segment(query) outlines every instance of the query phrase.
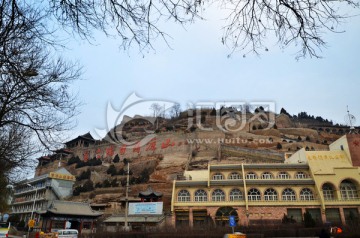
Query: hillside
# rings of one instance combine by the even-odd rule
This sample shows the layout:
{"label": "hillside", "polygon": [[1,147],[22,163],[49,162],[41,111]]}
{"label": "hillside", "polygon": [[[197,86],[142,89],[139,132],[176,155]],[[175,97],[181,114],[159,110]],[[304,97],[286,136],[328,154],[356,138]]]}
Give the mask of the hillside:
{"label": "hillside", "polygon": [[[116,127],[101,141],[96,141],[88,134],[80,136],[66,143],[61,155],[56,154],[40,158],[36,173],[38,175],[46,173],[60,166],[67,169],[79,179],[75,182],[74,196],[68,199],[75,201],[87,201],[93,204],[103,204],[120,201],[125,195],[126,173],[126,163],[130,162],[130,196],[137,197],[138,193],[150,186],[156,191],[161,191],[164,195],[165,210],[169,208],[171,199],[172,181],[182,176],[184,170],[203,169],[207,168],[208,163],[235,163],[244,162],[249,163],[284,162],[284,153],[293,153],[301,148],[309,150],[326,150],[329,144],[347,132],[349,128],[338,126],[334,126],[328,122],[322,123],[318,120],[306,118],[303,125],[300,118],[293,118],[286,114],[274,115],[275,124],[270,126],[260,117],[256,120],[248,120],[244,122],[235,118],[223,115],[224,120],[218,120],[209,109],[206,113],[201,113],[201,126],[195,126],[196,118],[183,113],[177,118],[170,119],[158,118],[156,123],[149,123],[150,118],[131,118],[127,117],[120,125]],[[125,138],[129,141],[136,141],[147,136],[145,129],[155,131],[152,138],[142,145],[138,142],[131,145],[127,145],[120,142],[119,138]],[[247,116],[247,119],[255,118],[253,114]],[[231,128],[226,131],[221,128]],[[271,117],[270,112],[265,115]],[[190,121],[193,125],[189,126]]]}

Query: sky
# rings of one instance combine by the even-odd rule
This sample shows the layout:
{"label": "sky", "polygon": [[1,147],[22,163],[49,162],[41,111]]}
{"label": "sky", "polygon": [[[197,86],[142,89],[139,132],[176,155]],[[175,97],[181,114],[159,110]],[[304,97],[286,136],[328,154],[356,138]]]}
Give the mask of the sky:
{"label": "sky", "polygon": [[[182,27],[171,22],[164,24],[165,31],[173,38],[169,40],[170,48],[159,38],[154,43],[154,49],[142,54],[135,47],[126,52],[119,48],[120,40],[105,37],[102,33],[96,33],[91,43],[78,39],[69,41],[63,55],[71,60],[78,61],[83,67],[83,80],[77,81],[71,86],[73,91],[78,93],[78,98],[83,104],[80,108],[81,113],[76,117],[77,125],[67,136],[68,140],[89,132],[96,137],[96,129],[107,129],[108,125],[108,103],[112,104],[115,111],[120,111],[122,105],[131,94],[135,93],[144,100],[151,101],[157,100],[178,102],[184,110],[188,103],[209,102],[273,102],[277,113],[283,107],[291,114],[296,114],[302,111],[331,120],[337,123],[345,124],[344,118],[347,114],[347,107],[357,119],[356,126],[360,125],[360,62],[358,58],[360,53],[360,17],[352,18],[338,28],[346,32],[341,34],[328,33],[324,36],[329,46],[322,51],[322,59],[313,58],[295,59],[297,49],[289,48],[283,50],[271,41],[267,42],[268,51],[261,52],[261,56],[248,55],[244,58],[241,52],[228,56],[230,49],[221,44],[222,33],[221,28],[223,23],[213,10],[206,13],[206,20]],[[142,107],[135,114],[150,115],[151,111],[146,107]]]}

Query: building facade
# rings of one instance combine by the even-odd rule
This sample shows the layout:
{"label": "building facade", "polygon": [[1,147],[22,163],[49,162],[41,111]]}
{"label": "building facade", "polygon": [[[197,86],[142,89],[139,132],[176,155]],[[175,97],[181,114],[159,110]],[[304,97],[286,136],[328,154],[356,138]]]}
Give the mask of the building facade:
{"label": "building facade", "polygon": [[35,177],[31,179],[27,179],[20,182],[15,185],[12,203],[11,202],[12,215],[18,215],[21,220],[27,221],[31,218],[31,214],[37,221],[41,221],[40,220],[39,212],[47,210],[53,200],[61,200],[67,197],[72,196],[73,186],[76,179],[73,175],[68,172],[64,167],[55,171]]}
{"label": "building facade", "polygon": [[309,212],[314,220],[320,224],[327,222],[334,224],[349,224],[358,220],[360,209],[360,135],[345,135],[330,145],[327,151],[306,151],[302,149],[286,159],[284,163],[242,164],[209,164],[207,170],[191,171],[184,171],[185,180],[177,180],[173,182],[173,188],[171,209],[173,214],[173,225],[180,226],[226,225],[230,215],[234,215],[239,225],[279,224],[285,216],[292,222],[302,222],[304,213]]}

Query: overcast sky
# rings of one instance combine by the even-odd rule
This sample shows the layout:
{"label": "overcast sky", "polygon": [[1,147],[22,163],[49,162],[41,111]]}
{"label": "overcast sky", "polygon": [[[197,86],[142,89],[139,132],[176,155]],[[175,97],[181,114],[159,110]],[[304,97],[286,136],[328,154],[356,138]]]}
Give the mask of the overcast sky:
{"label": "overcast sky", "polygon": [[[237,53],[227,58],[230,51],[227,47],[221,44],[221,21],[210,12],[205,21],[186,26],[186,29],[171,23],[165,24],[165,29],[172,37],[169,42],[171,49],[160,39],[154,42],[155,49],[141,55],[136,48],[125,52],[119,49],[119,40],[107,38],[100,33],[95,35],[96,40],[90,44],[85,41],[71,41],[68,45],[69,50],[64,53],[67,58],[79,61],[84,67],[84,80],[74,83],[73,90],[79,93],[79,99],[85,104],[80,108],[81,113],[77,118],[78,125],[68,136],[72,138],[90,131],[94,136],[94,128],[107,128],[107,105],[110,101],[115,107],[119,109],[128,96],[134,92],[145,100],[162,100],[179,102],[184,110],[189,102],[195,103],[201,101],[239,101],[246,102],[267,101],[275,103],[277,113],[283,106],[291,115],[305,110],[309,114],[329,119],[337,123],[345,123],[346,108],[348,104],[350,112],[358,119],[356,125],[360,125],[360,95],[359,91],[360,79],[360,62],[358,58],[360,51],[360,17],[352,18],[338,29],[347,31],[341,34],[326,34],[325,39],[328,43],[328,48],[322,51],[323,59],[307,58],[296,61],[295,54],[298,49],[290,48],[283,50],[269,40],[267,46],[269,50],[260,56],[248,55],[244,58],[242,53]],[[150,114],[150,111],[145,109],[137,114]]]}

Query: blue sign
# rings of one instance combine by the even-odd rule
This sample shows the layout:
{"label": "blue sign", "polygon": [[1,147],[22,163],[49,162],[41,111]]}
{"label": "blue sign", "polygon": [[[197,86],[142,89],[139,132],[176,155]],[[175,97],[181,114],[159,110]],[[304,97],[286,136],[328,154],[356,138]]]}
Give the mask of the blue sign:
{"label": "blue sign", "polygon": [[229,223],[230,227],[236,227],[236,223],[235,216],[229,216]]}

